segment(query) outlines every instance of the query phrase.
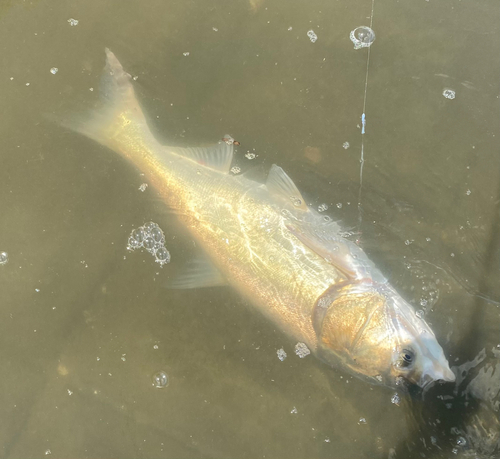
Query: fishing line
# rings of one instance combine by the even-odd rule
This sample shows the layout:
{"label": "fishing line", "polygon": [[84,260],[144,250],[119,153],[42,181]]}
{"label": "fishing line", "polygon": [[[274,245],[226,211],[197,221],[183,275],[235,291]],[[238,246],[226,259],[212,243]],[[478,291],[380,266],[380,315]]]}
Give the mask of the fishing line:
{"label": "fishing line", "polygon": [[[367,54],[367,59],[365,81],[364,91],[363,108],[361,119],[361,143],[360,166],[360,177],[358,199],[358,231],[361,231],[362,216],[361,201],[363,181],[364,152],[364,138],[366,123],[366,109],[367,91],[369,71],[370,55],[371,47],[368,47]],[[370,22],[370,29],[374,30],[373,29],[374,3],[375,0],[372,0]]]}

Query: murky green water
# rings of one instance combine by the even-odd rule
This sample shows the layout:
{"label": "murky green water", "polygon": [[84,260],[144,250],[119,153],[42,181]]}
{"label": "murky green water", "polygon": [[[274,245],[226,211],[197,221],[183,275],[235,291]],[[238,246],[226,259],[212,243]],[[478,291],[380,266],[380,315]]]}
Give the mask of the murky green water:
{"label": "murky green water", "polygon": [[[118,458],[395,458],[500,457],[500,323],[499,120],[499,9],[497,1],[380,1],[370,2],[333,1],[292,2],[264,0],[253,7],[245,1],[190,2],[138,1],[11,1],[0,3],[1,82],[0,251],[8,252],[9,262],[0,267],[1,358],[0,401],[0,457]],[[436,385],[421,398],[402,397],[399,405],[390,402],[394,392],[334,371],[311,356],[301,360],[293,354],[294,343],[246,306],[234,291],[223,288],[188,291],[166,290],[163,285],[196,250],[150,187],[139,192],[143,179],[116,154],[47,120],[46,114],[84,110],[96,96],[107,45],[137,80],[134,85],[154,131],[167,143],[187,146],[213,143],[229,132],[240,142],[234,163],[244,171],[258,165],[264,172],[275,162],[287,171],[315,206],[326,203],[331,217],[341,219],[403,295],[426,314],[458,377],[456,384]],[[146,252],[126,252],[129,231],[151,219],[163,227],[173,262],[161,269]],[[348,33],[372,20],[375,36],[366,77],[368,49],[354,50]],[[169,386],[154,389],[150,378],[160,370],[169,374]],[[361,117],[366,96],[366,135],[361,135]],[[282,346],[289,356],[281,363],[275,352]],[[443,97],[445,88],[455,91],[454,100]],[[313,44],[306,34],[310,29],[319,37]],[[364,162],[360,188],[361,146]]]}

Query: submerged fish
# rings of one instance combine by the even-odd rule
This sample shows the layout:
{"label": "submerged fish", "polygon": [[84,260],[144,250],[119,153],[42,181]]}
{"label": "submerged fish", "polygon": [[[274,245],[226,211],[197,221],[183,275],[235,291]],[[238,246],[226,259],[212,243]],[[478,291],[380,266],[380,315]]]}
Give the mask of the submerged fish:
{"label": "submerged fish", "polygon": [[163,146],[153,136],[135,96],[130,75],[126,73],[113,53],[106,49],[107,59],[101,87],[102,104],[89,119],[62,123],[122,154],[144,174],[148,182],[157,189],[167,204],[174,209],[191,234],[203,248],[211,262],[198,262],[190,274],[177,282],[175,287],[192,288],[226,283],[238,290],[257,309],[295,340],[305,343],[314,354],[329,365],[346,370],[373,383],[395,386],[404,381],[423,387],[435,380],[454,381],[455,377],[434,334],[428,325],[397,292],[357,245],[342,237],[339,225],[307,206],[301,194],[287,174],[277,165],[272,166],[265,184],[255,182],[246,177],[229,174],[233,153],[233,146],[224,141],[211,148],[184,148]]}

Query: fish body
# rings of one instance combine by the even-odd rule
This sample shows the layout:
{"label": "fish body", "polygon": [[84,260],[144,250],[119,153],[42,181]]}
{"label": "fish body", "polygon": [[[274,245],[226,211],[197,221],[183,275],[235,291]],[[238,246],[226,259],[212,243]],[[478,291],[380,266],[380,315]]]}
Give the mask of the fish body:
{"label": "fish body", "polygon": [[173,286],[190,288],[227,282],[244,296],[258,310],[295,340],[305,343],[314,354],[330,365],[347,370],[371,382],[395,386],[403,380],[423,386],[435,380],[451,381],[455,378],[432,331],[424,320],[416,316],[414,310],[396,291],[357,245],[344,238],[339,225],[307,206],[300,192],[285,172],[279,166],[273,166],[264,185],[241,175],[229,174],[234,147],[226,141],[209,148],[184,148],[163,146],[152,135],[134,93],[130,78],[111,51],[106,50],[107,58],[102,85],[102,104],[88,120],[64,122],[67,126],[88,136],[120,153],[138,168],[176,214],[205,252],[212,264],[200,263],[197,269]]}

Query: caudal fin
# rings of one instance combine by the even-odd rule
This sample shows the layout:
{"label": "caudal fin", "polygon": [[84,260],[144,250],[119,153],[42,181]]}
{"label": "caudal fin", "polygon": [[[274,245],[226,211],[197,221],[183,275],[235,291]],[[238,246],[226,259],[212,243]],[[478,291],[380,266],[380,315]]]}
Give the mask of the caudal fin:
{"label": "caudal fin", "polygon": [[123,151],[124,147],[131,142],[136,143],[148,143],[152,141],[156,142],[152,136],[141,108],[137,101],[132,84],[130,75],[124,69],[114,54],[106,47],[106,62],[100,84],[100,104],[89,114],[70,117],[61,121],[62,125],[95,140],[100,143],[117,151]]}

